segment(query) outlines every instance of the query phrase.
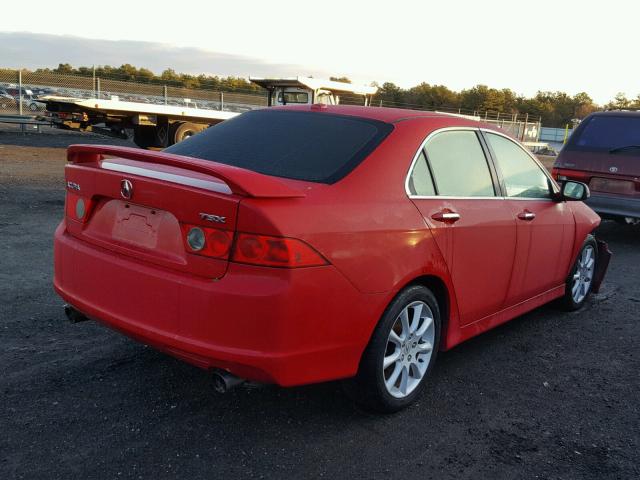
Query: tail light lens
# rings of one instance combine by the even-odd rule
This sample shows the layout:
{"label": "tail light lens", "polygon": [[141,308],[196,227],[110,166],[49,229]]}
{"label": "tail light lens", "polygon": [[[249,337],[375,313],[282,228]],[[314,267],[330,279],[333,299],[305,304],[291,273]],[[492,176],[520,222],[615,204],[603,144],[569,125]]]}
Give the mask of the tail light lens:
{"label": "tail light lens", "polygon": [[232,255],[232,261],[249,264],[267,266],[293,268],[325,265],[328,263],[319,253],[306,243],[298,239],[241,233],[238,232]]}
{"label": "tail light lens", "polygon": [[67,191],[66,196],[66,214],[67,218],[83,223],[86,223],[90,215],[93,205],[93,201],[90,199],[71,192]]}
{"label": "tail light lens", "polygon": [[291,268],[317,266],[328,264],[327,260],[322,257],[316,250],[301,240],[290,238],[241,233],[237,233],[235,237],[235,244],[233,233],[225,230],[186,224],[181,225],[185,247],[188,252],[213,258],[226,259],[230,256],[232,261],[239,263],[266,266]]}
{"label": "tail light lens", "polygon": [[228,258],[233,239],[233,233],[228,231],[186,224],[181,225],[185,247],[188,252],[205,256],[224,259]]}

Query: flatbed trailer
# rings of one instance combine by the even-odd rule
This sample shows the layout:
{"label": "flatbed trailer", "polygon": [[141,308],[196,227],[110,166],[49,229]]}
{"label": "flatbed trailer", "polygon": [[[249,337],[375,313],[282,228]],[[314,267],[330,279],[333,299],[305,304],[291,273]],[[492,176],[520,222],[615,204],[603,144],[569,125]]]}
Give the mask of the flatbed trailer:
{"label": "flatbed trailer", "polygon": [[127,139],[126,130],[133,129],[134,143],[143,148],[164,148],[187,138],[211,126],[238,115],[236,112],[202,109],[184,106],[160,105],[123,101],[112,99],[107,100],[94,98],[84,99],[49,96],[42,99],[46,103],[48,115],[54,125],[62,128],[100,133]]}
{"label": "flatbed trailer", "polygon": [[[240,113],[220,110],[194,108],[187,105],[181,106],[122,101],[114,97],[110,99],[91,98],[87,99],[55,96],[47,96],[38,100],[46,103],[47,115],[54,126],[61,128],[99,133],[122,138],[128,138],[127,131],[132,130],[134,143],[143,148],[154,149],[165,148],[181,141],[209,127],[238,115]],[[370,104],[370,99],[377,89],[369,86],[357,86],[347,83],[303,77],[291,78],[250,78],[250,80],[266,89],[268,93],[268,106],[278,105],[322,103],[339,104],[339,94],[349,94],[362,96],[365,105]]]}

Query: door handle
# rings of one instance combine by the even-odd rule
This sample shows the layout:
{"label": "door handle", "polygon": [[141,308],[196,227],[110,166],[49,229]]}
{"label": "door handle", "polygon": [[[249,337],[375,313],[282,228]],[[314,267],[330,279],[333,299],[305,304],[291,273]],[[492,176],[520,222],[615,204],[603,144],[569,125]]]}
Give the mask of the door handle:
{"label": "door handle", "polygon": [[443,210],[432,215],[431,218],[437,221],[450,224],[457,222],[461,217],[459,213],[447,210]]}
{"label": "door handle", "polygon": [[526,210],[518,214],[518,218],[522,220],[528,221],[532,221],[536,217],[535,213],[534,213],[530,211]]}

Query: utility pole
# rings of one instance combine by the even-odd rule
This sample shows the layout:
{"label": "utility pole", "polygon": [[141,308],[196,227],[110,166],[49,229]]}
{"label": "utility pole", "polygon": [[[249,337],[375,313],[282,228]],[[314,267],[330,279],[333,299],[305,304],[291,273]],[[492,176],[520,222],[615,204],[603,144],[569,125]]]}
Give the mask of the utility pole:
{"label": "utility pole", "polygon": [[23,115],[23,103],[22,82],[22,71],[18,69],[18,93],[19,93],[18,97],[19,107],[18,106],[19,115]]}

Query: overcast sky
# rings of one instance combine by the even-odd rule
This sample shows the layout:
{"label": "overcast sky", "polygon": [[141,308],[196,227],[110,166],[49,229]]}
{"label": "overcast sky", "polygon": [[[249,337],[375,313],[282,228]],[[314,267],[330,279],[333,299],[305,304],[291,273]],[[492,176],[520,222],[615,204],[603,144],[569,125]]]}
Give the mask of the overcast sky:
{"label": "overcast sky", "polygon": [[[375,1],[326,0],[321,2],[287,1],[270,2],[246,0],[241,2],[192,0],[175,9],[170,1],[112,0],[98,4],[69,0],[53,4],[50,0],[29,0],[27,8],[0,17],[0,32],[15,33],[0,36],[0,66],[53,66],[66,62],[78,65],[130,63],[159,72],[168,66],[187,73],[230,75],[346,75],[361,83],[392,81],[406,88],[422,82],[445,85],[457,91],[481,83],[498,88],[510,88],[521,94],[532,95],[538,90],[561,90],[573,94],[584,90],[600,103],[606,103],[619,91],[633,98],[640,93],[640,67],[637,36],[640,1],[517,0]],[[14,34],[18,32],[74,36],[70,38]],[[102,41],[83,41],[80,37]]]}

